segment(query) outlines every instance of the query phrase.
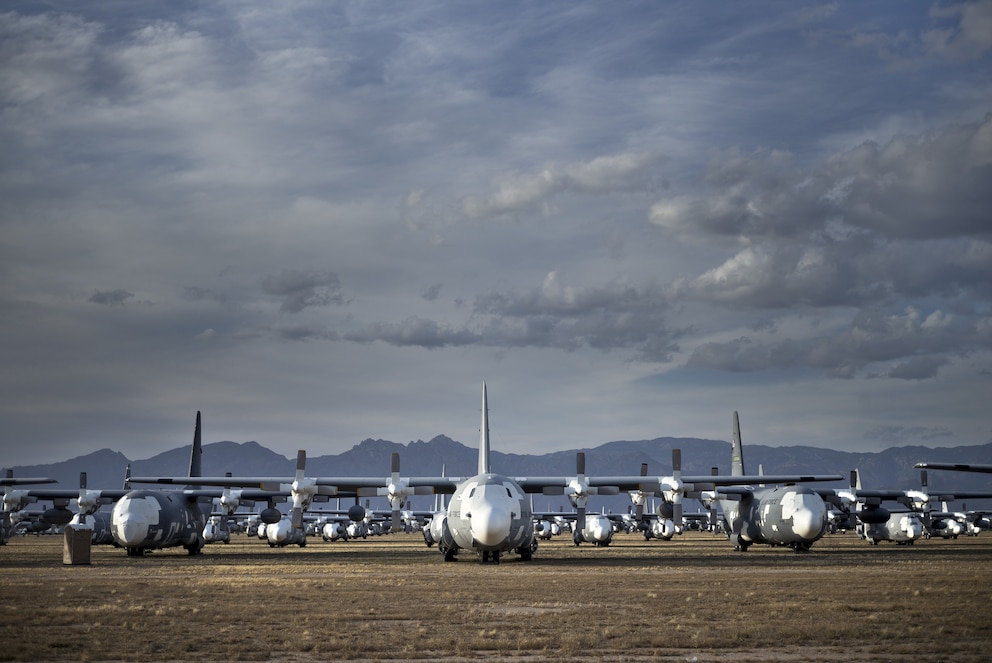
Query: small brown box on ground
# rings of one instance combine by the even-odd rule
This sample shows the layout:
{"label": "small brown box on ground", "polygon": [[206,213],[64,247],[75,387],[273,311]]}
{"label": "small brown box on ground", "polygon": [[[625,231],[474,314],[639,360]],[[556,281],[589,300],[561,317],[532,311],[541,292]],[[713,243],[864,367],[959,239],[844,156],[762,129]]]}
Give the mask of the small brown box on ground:
{"label": "small brown box on ground", "polygon": [[91,562],[91,544],[92,530],[87,528],[77,528],[72,525],[67,525],[64,529],[64,538],[65,536],[63,563],[65,565],[89,565]]}

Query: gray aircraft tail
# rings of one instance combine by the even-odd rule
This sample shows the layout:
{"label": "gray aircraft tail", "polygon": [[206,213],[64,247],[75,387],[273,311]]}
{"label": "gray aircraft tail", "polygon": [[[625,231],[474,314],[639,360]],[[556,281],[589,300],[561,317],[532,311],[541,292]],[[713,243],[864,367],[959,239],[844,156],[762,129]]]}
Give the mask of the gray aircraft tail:
{"label": "gray aircraft tail", "polygon": [[[188,477],[202,477],[202,450],[201,427],[201,413],[197,410],[192,448],[191,453],[189,471]],[[199,489],[201,486],[190,486],[190,488]]]}
{"label": "gray aircraft tail", "polygon": [[193,442],[190,461],[189,473],[188,477],[198,477],[202,476],[202,449],[201,426],[201,413],[199,410],[196,415],[196,419]]}
{"label": "gray aircraft tail", "polygon": [[490,447],[488,417],[487,392],[486,385],[484,381],[482,393],[482,409],[480,431],[479,455],[478,474],[486,474],[490,473]]}
{"label": "gray aircraft tail", "polygon": [[744,468],[740,430],[738,412],[734,410],[733,414],[732,441],[732,453],[731,476],[744,476],[746,473]]}

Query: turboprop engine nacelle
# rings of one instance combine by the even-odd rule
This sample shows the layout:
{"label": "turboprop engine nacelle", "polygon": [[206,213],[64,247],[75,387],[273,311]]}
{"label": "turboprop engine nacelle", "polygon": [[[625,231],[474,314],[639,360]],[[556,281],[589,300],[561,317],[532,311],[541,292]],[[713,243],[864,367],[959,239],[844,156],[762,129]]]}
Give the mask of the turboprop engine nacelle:
{"label": "turboprop engine nacelle", "polygon": [[259,520],[260,520],[267,525],[278,523],[282,517],[282,513],[277,509],[269,507],[263,510],[259,515]]}
{"label": "turboprop engine nacelle", "polygon": [[65,526],[71,521],[74,515],[72,512],[64,508],[55,507],[47,510],[41,515],[41,521],[51,526]]}
{"label": "turboprop engine nacelle", "polygon": [[863,523],[870,524],[879,524],[887,522],[890,517],[890,512],[882,507],[879,506],[863,510],[858,513],[858,517]]}

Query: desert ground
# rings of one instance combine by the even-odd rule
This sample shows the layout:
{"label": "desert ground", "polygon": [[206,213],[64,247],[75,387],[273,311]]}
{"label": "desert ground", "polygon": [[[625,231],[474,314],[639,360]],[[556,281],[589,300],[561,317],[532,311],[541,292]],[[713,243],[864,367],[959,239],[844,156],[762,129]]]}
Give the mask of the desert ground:
{"label": "desert ground", "polygon": [[270,548],[266,542],[240,535],[191,557],[181,548],[154,552],[144,558],[128,558],[120,548],[93,547],[90,565],[64,565],[61,536],[17,536],[0,549],[0,661],[321,661],[330,659],[463,661],[480,659],[522,661],[549,659],[638,661],[987,661],[992,651],[992,534],[954,540],[920,540],[915,546],[867,545],[852,534],[827,535],[806,555],[759,545],[739,554],[725,538],[691,531],[671,541],[645,541],[639,534],[617,535],[611,547],[574,546],[567,535],[542,544],[531,563],[508,554],[500,565],[480,565],[477,556],[462,555],[456,563],[444,563],[436,550],[426,548],[419,534],[397,534],[360,541],[327,543],[313,538],[306,547]]}

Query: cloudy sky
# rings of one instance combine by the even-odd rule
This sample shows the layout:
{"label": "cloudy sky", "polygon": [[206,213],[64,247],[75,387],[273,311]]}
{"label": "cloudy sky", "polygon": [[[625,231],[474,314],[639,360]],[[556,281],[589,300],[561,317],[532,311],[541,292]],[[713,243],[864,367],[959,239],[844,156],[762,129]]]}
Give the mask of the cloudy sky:
{"label": "cloudy sky", "polygon": [[493,444],[502,451],[535,453],[668,435],[728,439],[732,410],[740,410],[745,442],[874,451],[898,445],[955,446],[992,442],[992,2],[887,3],[281,2],[51,2],[6,2],[0,29],[0,466],[52,462],[109,447],[137,460],[190,442],[196,409],[204,411],[204,440],[257,441],[281,453],[336,454],[369,437],[405,442],[445,434],[472,446],[478,438],[480,384],[489,384]]}

